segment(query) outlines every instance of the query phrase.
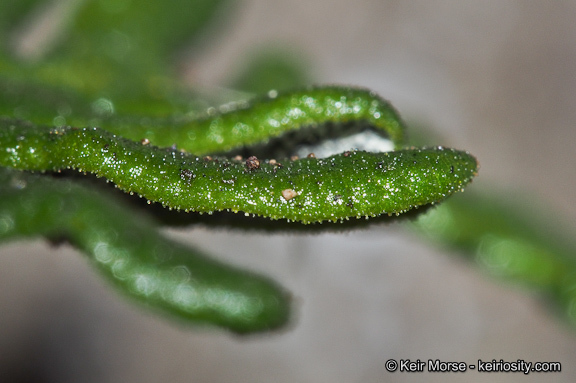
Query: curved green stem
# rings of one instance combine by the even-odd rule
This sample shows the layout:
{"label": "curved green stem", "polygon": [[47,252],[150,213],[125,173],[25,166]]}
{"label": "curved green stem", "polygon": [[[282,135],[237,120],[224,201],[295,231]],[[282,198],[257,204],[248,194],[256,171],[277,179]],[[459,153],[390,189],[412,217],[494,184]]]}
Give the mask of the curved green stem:
{"label": "curved green stem", "polygon": [[129,125],[112,124],[105,129],[135,141],[146,139],[153,144],[162,147],[170,147],[174,145],[178,148],[197,154],[225,152],[235,148],[257,144],[304,127],[319,130],[339,125],[349,129],[364,123],[368,124],[390,138],[397,149],[403,147],[405,126],[395,109],[386,101],[373,92],[365,89],[335,86],[315,87],[297,91],[284,93],[272,91],[266,96],[247,101],[235,102],[216,108],[209,109],[204,116],[190,120],[174,121],[169,124],[152,121],[147,121],[146,126],[133,123]]}
{"label": "curved green stem", "polygon": [[60,238],[64,236],[87,254],[99,271],[128,295],[141,301],[152,307],[174,315],[179,318],[201,324],[213,324],[241,333],[268,330],[282,326],[289,318],[290,297],[284,290],[266,278],[222,264],[161,236],[151,222],[112,200],[69,181],[29,174],[0,167],[0,240],[42,235],[48,238]]}
{"label": "curved green stem", "polygon": [[[241,211],[274,219],[281,218],[308,223],[402,213],[413,208],[437,202],[462,189],[476,174],[478,166],[475,158],[466,152],[443,148],[412,148],[382,153],[374,153],[352,150],[326,158],[310,157],[290,160],[236,159],[193,155],[178,149],[195,149],[198,153],[219,152],[265,141],[302,128],[310,130],[343,127],[339,132],[366,124],[386,135],[400,148],[403,141],[403,123],[391,105],[367,90],[330,87],[311,89],[272,97],[218,112],[209,111],[210,119],[152,128],[118,126],[111,131],[99,128],[43,127],[21,121],[0,119],[0,166],[29,171],[56,171],[74,169],[104,177],[123,190],[176,209],[209,213],[219,210]],[[24,235],[65,236],[88,254],[101,271],[125,292],[153,306],[199,323],[212,323],[239,332],[259,331],[280,326],[288,319],[289,300],[285,292],[268,280],[241,272],[207,259],[161,237],[147,221],[132,217],[131,213],[74,184],[0,168],[0,239]]]}
{"label": "curved green stem", "polygon": [[222,210],[241,211],[277,219],[282,218],[308,223],[328,220],[335,221],[356,217],[398,214],[416,207],[440,201],[449,195],[462,189],[476,175],[477,165],[475,158],[465,152],[442,148],[412,149],[386,153],[348,152],[323,159],[310,158],[272,163],[251,158],[251,162],[208,157],[202,158],[169,149],[163,149],[123,139],[103,130],[95,128],[40,128],[23,124],[7,123],[0,132],[0,165],[26,170],[55,171],[71,168],[96,174],[114,182],[119,188],[176,209],[209,213]]}

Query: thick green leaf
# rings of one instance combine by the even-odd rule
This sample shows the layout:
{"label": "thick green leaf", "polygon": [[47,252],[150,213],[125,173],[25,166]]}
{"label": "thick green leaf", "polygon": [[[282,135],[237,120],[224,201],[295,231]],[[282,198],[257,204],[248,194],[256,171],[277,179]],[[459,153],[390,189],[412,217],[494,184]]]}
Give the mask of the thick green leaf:
{"label": "thick green leaf", "polygon": [[65,238],[88,255],[92,264],[125,294],[163,312],[192,323],[216,325],[240,333],[270,330],[284,325],[289,318],[290,297],[285,291],[266,278],[221,264],[160,235],[154,224],[145,217],[119,204],[110,196],[87,189],[79,184],[46,176],[33,175],[0,167],[0,241],[39,236],[58,240]]}
{"label": "thick green leaf", "polygon": [[[51,129],[4,119],[0,125],[0,165],[26,170],[44,171],[49,170],[58,171],[71,168],[105,177],[127,192],[137,193],[148,199],[178,209],[210,213],[223,210],[241,211],[277,219],[281,218],[306,222],[324,221],[402,213],[416,207],[440,201],[464,187],[477,174],[477,161],[468,153],[442,148],[405,150],[387,153],[371,153],[352,150],[324,159],[312,157],[298,160],[264,161],[252,157],[247,160],[201,158],[175,149],[160,149],[152,144],[170,147],[173,141],[182,147],[205,151],[229,150],[243,144],[254,144],[285,132],[318,125],[338,124],[359,125],[364,122],[388,135],[398,148],[402,145],[403,125],[395,110],[386,102],[373,93],[360,89],[326,87],[279,95],[220,114],[216,113],[207,119],[174,129],[151,128],[143,137],[142,143],[128,140],[101,129],[66,127]],[[127,137],[132,137],[135,133],[124,128]]]}

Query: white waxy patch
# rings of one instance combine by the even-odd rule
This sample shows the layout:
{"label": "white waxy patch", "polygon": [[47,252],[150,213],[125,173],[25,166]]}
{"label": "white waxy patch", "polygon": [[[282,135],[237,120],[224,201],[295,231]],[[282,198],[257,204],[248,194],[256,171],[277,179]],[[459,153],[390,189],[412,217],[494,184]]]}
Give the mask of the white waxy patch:
{"label": "white waxy patch", "polygon": [[306,157],[310,153],[314,153],[316,158],[324,158],[350,150],[361,150],[371,152],[386,152],[394,150],[394,145],[391,140],[373,131],[364,131],[345,137],[322,141],[319,145],[302,145],[297,148],[296,155],[300,157]]}

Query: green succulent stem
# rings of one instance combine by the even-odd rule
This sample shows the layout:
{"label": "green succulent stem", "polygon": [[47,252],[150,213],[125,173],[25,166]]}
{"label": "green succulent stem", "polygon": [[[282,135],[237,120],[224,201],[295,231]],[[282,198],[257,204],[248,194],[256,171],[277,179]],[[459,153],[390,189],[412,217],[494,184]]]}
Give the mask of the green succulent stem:
{"label": "green succulent stem", "polygon": [[290,296],[286,291],[267,278],[231,267],[211,259],[192,249],[163,237],[149,219],[103,195],[73,182],[0,167],[0,240],[11,240],[28,237],[43,236],[56,239],[65,238],[88,255],[91,261],[104,276],[126,294],[154,308],[194,323],[217,325],[238,333],[272,330],[283,325],[289,320]]}
{"label": "green succulent stem", "polygon": [[[26,170],[41,171],[56,171],[74,169],[104,177],[123,190],[175,209],[205,213],[225,210],[308,223],[402,213],[416,207],[441,201],[470,182],[477,172],[477,161],[466,152],[442,148],[405,149],[391,152],[374,153],[352,150],[322,159],[313,157],[291,160],[236,159],[201,157],[173,148],[159,148],[150,143],[162,141],[161,134],[152,135],[138,143],[98,128],[77,128],[73,127],[45,128],[5,120],[0,135],[0,165]],[[403,125],[392,108],[371,92],[352,90],[337,95],[340,88],[326,88],[280,95],[252,106],[215,115],[210,124],[202,120],[196,130],[182,126],[172,132],[187,135],[189,142],[192,135],[206,137],[213,135],[229,138],[230,143],[218,138],[211,139],[219,144],[214,150],[250,143],[246,137],[266,138],[277,134],[278,128],[295,130],[312,125],[358,122],[365,121],[391,136],[398,147],[402,141]]]}
{"label": "green succulent stem", "polygon": [[[478,166],[475,158],[467,152],[439,147],[402,149],[404,125],[391,105],[372,92],[356,88],[326,87],[279,94],[209,111],[198,120],[188,120],[172,125],[149,127],[120,125],[111,130],[94,127],[48,127],[13,119],[0,119],[0,146],[1,186],[0,219],[5,223],[1,238],[37,235],[64,236],[89,255],[100,271],[125,293],[158,309],[196,323],[209,323],[241,333],[267,330],[283,325],[289,318],[290,300],[286,292],[265,278],[231,268],[163,238],[148,221],[133,217],[131,212],[74,183],[27,172],[56,172],[73,169],[103,177],[125,192],[135,194],[173,209],[206,213],[225,210],[307,223],[396,214],[421,206],[435,203],[464,188],[476,174]],[[367,126],[392,140],[397,151],[374,153],[352,149],[325,158],[273,159],[215,157],[188,153],[192,148],[202,153],[221,152],[278,139],[291,132],[314,131],[322,137],[329,128],[341,135]]]}

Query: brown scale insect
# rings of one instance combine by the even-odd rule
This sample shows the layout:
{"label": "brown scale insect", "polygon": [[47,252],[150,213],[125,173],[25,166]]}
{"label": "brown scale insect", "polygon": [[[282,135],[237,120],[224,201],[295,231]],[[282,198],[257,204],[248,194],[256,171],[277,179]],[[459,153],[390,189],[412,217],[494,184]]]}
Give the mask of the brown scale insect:
{"label": "brown scale insect", "polygon": [[248,157],[245,164],[246,164],[246,169],[250,171],[259,169],[260,167],[260,160],[255,156],[252,156]]}

